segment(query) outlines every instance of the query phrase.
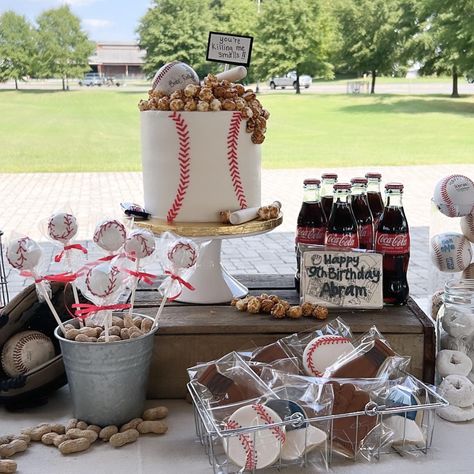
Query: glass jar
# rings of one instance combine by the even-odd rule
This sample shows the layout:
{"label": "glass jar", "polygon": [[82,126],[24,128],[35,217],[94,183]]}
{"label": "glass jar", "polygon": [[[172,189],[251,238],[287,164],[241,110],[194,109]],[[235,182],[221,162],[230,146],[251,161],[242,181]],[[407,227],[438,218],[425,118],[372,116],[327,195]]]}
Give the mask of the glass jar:
{"label": "glass jar", "polygon": [[[462,279],[460,280],[450,280],[446,284],[441,306],[438,312],[437,320],[438,340],[438,350],[444,349],[461,351],[470,357],[474,361],[474,279]],[[467,375],[474,382],[474,370]]]}

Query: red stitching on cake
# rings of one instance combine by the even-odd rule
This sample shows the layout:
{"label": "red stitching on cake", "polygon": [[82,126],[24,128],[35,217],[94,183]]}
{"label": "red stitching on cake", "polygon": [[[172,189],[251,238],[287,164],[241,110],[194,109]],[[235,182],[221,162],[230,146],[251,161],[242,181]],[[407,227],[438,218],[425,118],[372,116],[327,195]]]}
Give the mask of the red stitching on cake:
{"label": "red stitching on cake", "polygon": [[227,138],[227,154],[229,166],[229,171],[234,189],[234,191],[240,206],[243,209],[248,207],[240,175],[238,157],[238,139],[240,131],[240,125],[242,117],[240,112],[233,112],[229,128],[229,132]]}
{"label": "red stitching on cake", "polygon": [[175,126],[179,141],[179,150],[178,154],[179,170],[179,182],[177,192],[171,207],[168,212],[167,217],[167,222],[172,222],[178,214],[182,206],[190,180],[190,142],[188,126],[180,113],[174,112],[168,116],[175,122]]}
{"label": "red stitching on cake", "polygon": [[72,218],[73,216],[69,214],[64,214],[63,221],[65,225],[65,229],[63,234],[56,234],[56,226],[54,225],[53,218],[50,219],[48,223],[48,232],[50,236],[57,240],[69,240],[71,237],[74,231]]}
{"label": "red stitching on cake", "polygon": [[[257,453],[255,449],[252,441],[249,435],[241,434],[237,435],[246,456],[245,465],[245,469],[251,471],[257,468]],[[234,420],[230,419],[226,424],[225,429],[242,429],[240,424]]]}
{"label": "red stitching on cake", "polygon": [[[262,404],[256,404],[251,406],[263,421],[266,424],[271,424],[276,423]],[[271,427],[271,431],[276,438],[283,444],[286,440],[286,436],[280,426],[276,426],[272,428]]]}
{"label": "red stitching on cake", "polygon": [[350,339],[340,336],[323,336],[317,341],[313,343],[308,352],[306,360],[308,367],[313,374],[318,377],[322,375],[314,366],[312,358],[314,351],[319,347],[323,345],[333,344],[337,344],[343,342],[350,342]]}
{"label": "red stitching on cake", "polygon": [[152,86],[152,87],[154,90],[157,84],[169,71],[175,64],[179,63],[179,61],[172,61],[163,67],[162,71],[157,75],[153,81]]}
{"label": "red stitching on cake", "polygon": [[144,255],[149,256],[153,253],[154,249],[148,245],[148,241],[147,240],[144,236],[140,234],[136,234],[135,237],[139,242],[141,246],[142,252]]}
{"label": "red stitching on cake", "polygon": [[93,242],[98,243],[100,239],[102,239],[104,232],[109,229],[115,226],[121,235],[124,242],[126,239],[126,232],[125,228],[121,223],[116,220],[111,220],[102,224],[96,231],[93,236]]}
{"label": "red stitching on cake", "polygon": [[29,237],[25,237],[18,240],[18,248],[16,252],[17,257],[16,261],[12,261],[7,251],[7,258],[10,263],[14,268],[18,269],[22,269],[25,262],[28,261],[26,243],[31,240]]}

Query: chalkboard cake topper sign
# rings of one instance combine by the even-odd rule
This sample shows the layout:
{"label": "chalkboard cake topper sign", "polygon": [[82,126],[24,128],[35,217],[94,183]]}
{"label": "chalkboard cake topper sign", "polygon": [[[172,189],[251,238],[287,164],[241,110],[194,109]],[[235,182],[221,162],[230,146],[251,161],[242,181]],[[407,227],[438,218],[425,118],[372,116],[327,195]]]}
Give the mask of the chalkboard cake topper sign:
{"label": "chalkboard cake topper sign", "polygon": [[302,255],[301,282],[300,293],[303,301],[333,307],[364,308],[383,308],[382,283],[382,254],[351,251],[328,250],[323,247],[317,249],[301,246]]}
{"label": "chalkboard cake topper sign", "polygon": [[206,60],[211,61],[230,64],[242,65],[248,67],[250,63],[253,40],[253,37],[249,36],[236,35],[218,32],[210,32],[209,35]]}

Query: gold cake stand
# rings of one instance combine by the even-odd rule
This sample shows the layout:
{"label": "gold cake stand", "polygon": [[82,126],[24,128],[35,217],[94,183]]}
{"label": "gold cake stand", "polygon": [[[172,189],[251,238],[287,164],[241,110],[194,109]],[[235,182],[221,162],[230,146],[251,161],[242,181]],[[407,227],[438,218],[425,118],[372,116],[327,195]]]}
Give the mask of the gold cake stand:
{"label": "gold cake stand", "polygon": [[165,220],[153,218],[145,221],[135,221],[136,225],[149,230],[157,235],[167,232],[172,232],[178,235],[195,240],[202,244],[197,264],[194,268],[187,271],[182,277],[194,287],[194,291],[184,288],[177,301],[196,304],[208,304],[227,303],[233,298],[239,298],[248,294],[248,289],[226,271],[221,262],[221,254],[222,240],[234,238],[248,237],[267,233],[281,224],[283,220],[283,216],[281,212],[277,218],[265,221],[261,220],[255,220],[239,225],[235,225],[209,222],[205,223],[197,223],[183,222],[170,224]]}

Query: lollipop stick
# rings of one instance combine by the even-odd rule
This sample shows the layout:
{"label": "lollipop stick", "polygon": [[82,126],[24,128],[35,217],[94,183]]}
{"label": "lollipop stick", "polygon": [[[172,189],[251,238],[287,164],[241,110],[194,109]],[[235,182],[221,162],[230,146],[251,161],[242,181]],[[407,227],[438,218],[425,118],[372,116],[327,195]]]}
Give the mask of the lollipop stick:
{"label": "lollipop stick", "polygon": [[65,336],[66,332],[66,331],[62,322],[57,312],[50,299],[46,289],[45,289],[43,280],[42,282],[41,280],[37,285],[37,286],[40,290],[40,292],[50,309],[64,336]]}
{"label": "lollipop stick", "polygon": [[[73,272],[72,263],[70,252],[70,250],[65,250],[67,265],[67,271],[71,273]],[[71,282],[74,300],[76,305],[80,304],[79,303],[79,298],[77,288],[75,284],[75,282]],[[82,319],[79,318],[79,328],[84,327],[84,323]]]}
{"label": "lollipop stick", "polygon": [[104,321],[105,335],[105,341],[106,343],[109,342],[109,333],[110,321],[112,314],[112,313],[108,311]]}
{"label": "lollipop stick", "polygon": [[156,314],[154,322],[152,326],[152,329],[158,326],[159,320],[165,304],[167,300],[167,296],[165,294],[162,299],[161,303]]}
{"label": "lollipop stick", "polygon": [[[132,317],[133,309],[135,298],[136,289],[138,284],[138,277],[134,276],[133,279],[131,296],[130,303],[129,313],[129,317]],[[137,258],[136,263],[135,272],[138,273],[140,260],[141,259]]]}

